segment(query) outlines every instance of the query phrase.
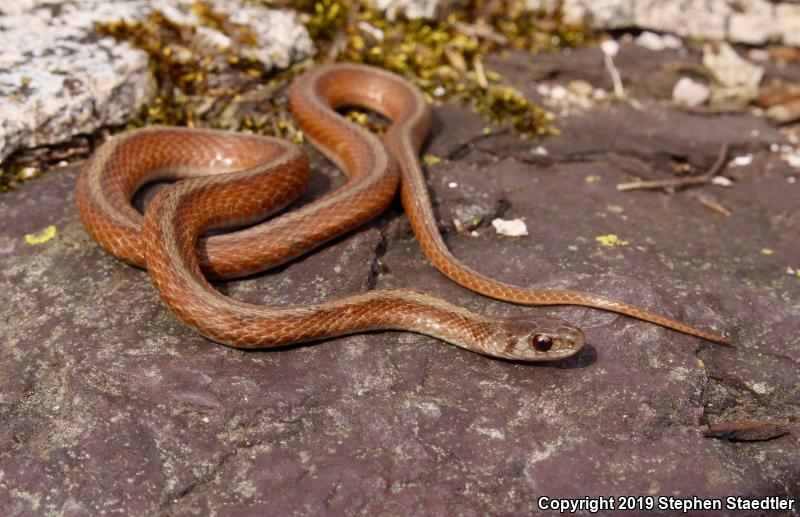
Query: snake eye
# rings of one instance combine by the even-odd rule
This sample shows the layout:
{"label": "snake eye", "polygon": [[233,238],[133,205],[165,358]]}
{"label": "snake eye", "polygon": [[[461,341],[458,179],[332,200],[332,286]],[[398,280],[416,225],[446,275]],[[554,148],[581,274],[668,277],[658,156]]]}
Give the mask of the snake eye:
{"label": "snake eye", "polygon": [[532,337],[532,345],[534,349],[540,352],[546,352],[550,350],[553,346],[553,342],[552,338],[546,335],[538,334]]}

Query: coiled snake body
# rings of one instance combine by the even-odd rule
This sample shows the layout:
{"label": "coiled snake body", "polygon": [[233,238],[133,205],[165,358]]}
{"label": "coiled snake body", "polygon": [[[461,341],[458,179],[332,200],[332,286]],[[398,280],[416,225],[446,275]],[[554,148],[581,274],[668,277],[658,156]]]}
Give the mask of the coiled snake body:
{"label": "coiled snake body", "polygon": [[[77,209],[88,232],[104,249],[130,264],[146,268],[162,299],[186,324],[213,341],[244,348],[269,347],[379,329],[399,329],[426,334],[473,351],[497,357],[530,361],[559,359],[575,354],[585,343],[580,330],[556,318],[505,319],[479,315],[429,295],[406,289],[380,289],[312,305],[276,308],[250,304],[229,298],[213,288],[206,278],[228,278],[245,276],[284,263],[352,229],[385,210],[395,194],[402,173],[401,198],[414,231],[426,255],[445,275],[462,285],[487,296],[516,303],[541,305],[572,304],[611,310],[725,344],[726,339],[645,310],[593,294],[568,291],[533,291],[498,282],[469,269],[450,254],[438,231],[417,155],[428,131],[430,111],[420,91],[391,73],[361,65],[319,65],[296,78],[291,89],[291,105],[298,124],[318,149],[349,175],[345,184],[327,196],[274,219],[228,233],[204,236],[208,230],[239,227],[258,222],[293,201],[308,180],[308,159],[298,148],[276,139],[213,130],[154,128],[126,132],[104,143],[83,167],[77,185]],[[383,144],[376,136],[341,117],[334,109],[346,105],[363,106],[392,120]],[[129,202],[137,190],[147,181],[181,179],[158,193],[142,215]]]}

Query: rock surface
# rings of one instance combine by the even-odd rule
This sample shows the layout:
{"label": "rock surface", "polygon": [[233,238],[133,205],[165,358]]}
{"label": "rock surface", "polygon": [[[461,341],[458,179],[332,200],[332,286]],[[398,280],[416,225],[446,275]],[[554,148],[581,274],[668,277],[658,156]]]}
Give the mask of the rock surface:
{"label": "rock surface", "polygon": [[[551,10],[561,4],[566,21],[588,23],[590,27],[601,30],[640,29],[677,34],[683,37],[700,37],[753,45],[761,45],[772,42],[780,42],[787,45],[800,46],[800,4],[794,0],[775,1],[765,0],[672,0],[667,2],[660,0],[526,0],[525,4],[530,8]],[[392,16],[400,10],[411,18],[430,18],[460,7],[459,0],[373,0],[374,4]]]}
{"label": "rock surface", "polygon": [[[727,332],[739,347],[718,346],[626,317],[580,307],[525,308],[488,300],[451,283],[425,260],[398,206],[364,228],[274,272],[217,286],[231,296],[254,303],[283,305],[319,300],[376,287],[420,287],[480,312],[505,315],[554,314],[583,327],[589,342],[582,354],[563,363],[532,365],[493,360],[417,335],[399,332],[371,333],[271,351],[245,352],[212,344],[188,330],[161,304],[144,274],[105,255],[86,234],[73,208],[75,170],[54,171],[2,197],[0,243],[0,506],[12,515],[113,513],[208,514],[536,514],[538,498],[623,495],[692,497],[785,496],[800,494],[800,366],[800,266],[796,238],[800,229],[798,173],[768,148],[789,143],[763,119],[744,114],[709,116],[685,113],[664,106],[680,73],[653,67],[672,53],[623,45],[615,61],[642,108],[608,102],[558,118],[563,134],[538,141],[522,140],[500,129],[486,135],[482,119],[463,108],[447,104],[436,109],[433,132],[424,152],[442,159],[426,169],[438,216],[453,254],[489,276],[529,287],[596,291],[649,307],[708,329]],[[533,58],[517,52],[485,63],[535,97],[538,77],[560,82],[585,81],[598,89],[611,87],[598,48]],[[730,188],[710,186],[673,195],[657,192],[618,192],[614,185],[636,178],[664,177],[670,168],[706,170],[724,141],[738,154],[753,153],[751,164],[722,171],[734,181]],[[731,443],[702,436],[706,425],[738,420],[771,420],[788,427],[790,434],[767,442]],[[525,220],[530,236],[514,238],[496,235],[489,223],[494,217]],[[309,200],[342,180],[317,157]],[[472,205],[483,221],[474,234],[453,232],[451,222]],[[695,201],[694,194],[712,195],[733,213],[726,218]]]}
{"label": "rock surface", "polygon": [[[661,0],[563,0],[563,6],[566,19],[573,21],[584,21],[596,29],[620,29],[637,28],[672,33],[685,37],[700,37],[756,45],[772,42],[782,42],[788,45],[800,45],[800,4],[789,1],[750,0],[743,2],[736,0],[681,0],[665,2]],[[527,0],[526,4],[532,8],[551,7],[557,4],[557,0]]]}
{"label": "rock surface", "polygon": [[764,68],[754,64],[743,58],[727,43],[722,42],[715,44],[705,44],[703,50],[703,64],[712,74],[718,84],[714,84],[711,89],[711,102],[735,101],[745,106],[758,96],[760,84],[764,74]]}
{"label": "rock surface", "polygon": [[[154,88],[146,53],[108,37],[101,37],[92,30],[96,23],[124,20],[129,21],[142,20],[154,9],[160,9],[172,22],[193,26],[202,25],[191,9],[194,2],[183,0],[161,0],[154,2],[135,0],[119,0],[112,2],[97,0],[69,0],[54,3],[48,0],[6,2],[0,9],[0,34],[3,40],[0,54],[0,162],[17,149],[63,142],[78,134],[90,133],[101,127],[120,124],[130,119],[153,94]],[[230,13],[232,22],[248,24],[259,40],[249,53],[265,64],[267,69],[274,67],[284,68],[293,62],[313,54],[313,45],[305,29],[291,12],[246,6],[242,2],[218,0],[210,3],[221,12]],[[201,26],[203,36],[216,45],[225,45],[226,36],[212,28]]]}

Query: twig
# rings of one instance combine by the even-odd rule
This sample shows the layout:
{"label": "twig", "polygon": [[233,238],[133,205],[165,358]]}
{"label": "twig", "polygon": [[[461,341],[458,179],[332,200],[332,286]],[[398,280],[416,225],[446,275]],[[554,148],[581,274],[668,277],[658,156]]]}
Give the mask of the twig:
{"label": "twig", "polygon": [[720,147],[719,154],[716,161],[708,171],[701,175],[679,178],[673,178],[661,180],[643,181],[617,184],[617,191],[625,191],[639,189],[656,189],[681,188],[706,184],[717,174],[726,163],[729,147],[728,143],[723,143]]}
{"label": "twig", "polygon": [[694,198],[701,204],[706,207],[728,218],[732,212],[722,205],[715,199],[711,196],[703,194],[699,194],[693,195],[689,194]]}

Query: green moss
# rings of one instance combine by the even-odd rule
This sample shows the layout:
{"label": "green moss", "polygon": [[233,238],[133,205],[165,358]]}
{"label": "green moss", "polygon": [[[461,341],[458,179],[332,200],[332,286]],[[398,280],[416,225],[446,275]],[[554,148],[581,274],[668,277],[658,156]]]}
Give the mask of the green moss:
{"label": "green moss", "polygon": [[286,82],[285,74],[275,74],[264,81],[268,74],[262,63],[245,52],[258,41],[250,28],[229,21],[228,17],[215,11],[205,2],[194,3],[193,11],[203,25],[223,32],[232,40],[228,48],[220,48],[205,40],[198,34],[197,27],[175,24],[158,11],[154,11],[142,22],[116,22],[98,25],[98,32],[129,42],[150,55],[150,66],[158,87],[156,98],[127,127],[133,127],[157,124],[212,127],[237,130],[248,129],[261,133],[290,138],[296,137],[297,131],[288,116],[283,101],[270,93]]}
{"label": "green moss", "polygon": [[37,167],[25,164],[17,163],[11,163],[0,167],[0,192],[4,192],[15,189],[22,181],[40,176],[42,171]]}
{"label": "green moss", "polygon": [[482,61],[487,54],[508,48],[521,49],[536,52],[582,44],[588,41],[589,34],[586,28],[565,24],[559,8],[553,13],[535,12],[524,8],[521,0],[487,1],[474,0],[442,20],[409,20],[400,15],[391,22],[370,4],[356,0],[302,0],[294,3],[294,7],[305,14],[305,24],[323,56],[333,56],[335,60],[365,63],[387,69],[404,76],[426,93],[430,99],[457,99],[472,106],[490,122],[508,123],[522,135],[533,135],[551,131],[547,113],[535,105],[520,92],[504,84],[500,76],[483,70]]}
{"label": "green moss", "polygon": [[[402,75],[419,87],[431,99],[455,99],[471,106],[492,123],[508,123],[522,135],[548,133],[550,117],[520,92],[505,84],[499,75],[483,71],[482,60],[487,54],[507,48],[543,51],[586,43],[589,33],[583,28],[564,24],[559,11],[545,13],[526,10],[520,0],[489,2],[474,0],[444,20],[410,20],[400,15],[391,22],[370,3],[357,0],[301,0],[297,2],[266,2],[266,6],[296,9],[318,49],[318,59],[357,62],[380,67]],[[259,95],[259,105],[248,100],[250,92],[257,90],[278,93],[308,62],[295,66],[286,71],[269,75],[259,62],[246,56],[244,50],[257,42],[250,28],[230,22],[228,16],[215,12],[206,2],[197,2],[192,9],[202,24],[223,32],[235,42],[227,49],[204,48],[199,52],[196,28],[174,24],[156,10],[144,22],[107,24],[97,27],[100,32],[130,42],[150,55],[152,71],[159,85],[158,98],[129,125],[167,124],[193,126],[200,125],[230,129],[248,129],[258,133],[299,139],[300,135],[281,95]],[[380,130],[369,118],[350,112],[348,118]]]}
{"label": "green moss", "polygon": [[[537,52],[586,43],[589,37],[585,28],[565,24],[558,9],[548,14],[524,9],[522,0],[470,0],[461,4],[461,9],[438,20],[408,20],[400,14],[391,22],[371,4],[358,0],[335,0],[265,1],[253,3],[296,10],[317,46],[317,61],[346,61],[370,64],[400,74],[419,87],[430,100],[456,100],[471,106],[489,122],[509,125],[521,135],[534,135],[554,131],[549,125],[551,117],[496,74],[484,69],[482,63],[487,54],[511,48]],[[191,7],[200,25],[223,32],[232,42],[227,48],[219,48],[198,33],[198,27],[176,24],[157,10],[140,22],[115,22],[97,25],[97,32],[129,43],[149,54],[151,70],[157,84],[156,98],[129,123],[112,131],[155,124],[209,127],[247,131],[300,141],[302,137],[289,110],[285,89],[295,75],[313,63],[306,61],[280,72],[271,72],[246,52],[259,41],[251,27],[231,21],[228,15],[215,11],[209,3],[200,0]],[[12,158],[0,172],[0,191],[12,188],[31,173],[21,174],[25,167],[13,165]],[[347,117],[380,133],[386,126],[356,110],[348,113]],[[32,164],[42,169],[44,162]]]}

